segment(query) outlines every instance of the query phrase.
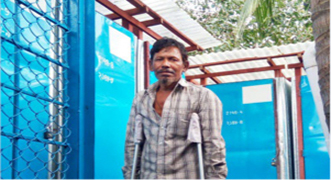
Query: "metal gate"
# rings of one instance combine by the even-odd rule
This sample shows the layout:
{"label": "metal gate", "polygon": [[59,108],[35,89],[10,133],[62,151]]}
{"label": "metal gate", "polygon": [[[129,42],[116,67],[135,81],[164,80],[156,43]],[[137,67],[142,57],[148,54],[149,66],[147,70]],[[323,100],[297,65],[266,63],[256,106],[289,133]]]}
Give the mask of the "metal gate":
{"label": "metal gate", "polygon": [[2,0],[1,3],[1,178],[8,179],[29,179],[64,178],[68,168],[66,157],[70,150],[67,141],[70,132],[66,126],[68,121],[67,105],[68,99],[66,92],[68,82],[66,77],[68,69],[66,53],[69,48],[67,41],[67,36],[69,32],[67,25],[68,17],[67,0]]}

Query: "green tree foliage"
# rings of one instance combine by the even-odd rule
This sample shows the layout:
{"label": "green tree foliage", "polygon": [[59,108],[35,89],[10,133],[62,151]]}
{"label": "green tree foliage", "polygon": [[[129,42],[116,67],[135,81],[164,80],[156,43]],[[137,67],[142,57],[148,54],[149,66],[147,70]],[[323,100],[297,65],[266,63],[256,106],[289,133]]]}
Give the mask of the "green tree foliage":
{"label": "green tree foliage", "polygon": [[299,0],[215,0],[177,0],[178,5],[185,10],[216,38],[222,42],[222,45],[212,48],[206,50],[206,52],[216,52],[237,49],[241,49],[263,47],[268,47],[293,43],[304,42],[309,40],[313,42],[311,15],[309,11],[309,1]]}

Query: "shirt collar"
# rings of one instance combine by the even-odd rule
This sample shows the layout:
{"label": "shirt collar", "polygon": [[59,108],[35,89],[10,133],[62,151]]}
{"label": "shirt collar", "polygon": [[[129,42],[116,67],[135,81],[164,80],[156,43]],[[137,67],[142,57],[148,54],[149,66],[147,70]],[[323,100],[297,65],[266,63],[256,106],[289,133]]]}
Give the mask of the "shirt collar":
{"label": "shirt collar", "polygon": [[[151,93],[156,93],[156,90],[159,86],[159,81],[156,82],[149,87],[148,87],[147,91],[149,92],[147,93],[153,94]],[[181,78],[178,82],[176,86],[175,87],[176,90],[177,86],[187,87],[188,85],[188,83],[185,79]]]}
{"label": "shirt collar", "polygon": [[178,83],[180,85],[183,87],[187,87],[188,85],[188,83],[185,79],[181,78]]}

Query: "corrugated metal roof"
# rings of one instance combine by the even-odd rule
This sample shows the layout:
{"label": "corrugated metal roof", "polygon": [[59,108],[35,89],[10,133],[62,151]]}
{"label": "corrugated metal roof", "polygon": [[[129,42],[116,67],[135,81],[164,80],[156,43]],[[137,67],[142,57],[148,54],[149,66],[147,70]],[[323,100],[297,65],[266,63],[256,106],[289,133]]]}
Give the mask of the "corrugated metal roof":
{"label": "corrugated metal roof", "polygon": [[[236,50],[223,52],[213,53],[206,54],[193,56],[189,57],[190,65],[202,64],[206,63],[224,61],[238,59],[242,58],[261,57],[280,55],[294,53],[303,51],[315,42],[305,42],[303,43],[291,44],[287,45],[277,46],[265,48],[247,49]],[[266,67],[270,66],[267,62],[267,60],[258,60],[254,61],[244,62],[204,67],[212,73],[215,72],[220,72],[251,68]],[[259,72],[240,74],[236,75],[218,76],[217,78],[223,83],[243,81],[262,79],[269,78],[275,78],[274,71],[267,71],[263,72]],[[276,65],[284,65],[295,64],[300,62],[297,57],[285,57],[281,58],[277,58],[273,59]],[[189,69],[186,73],[186,75],[195,75],[204,74],[198,67],[193,69]],[[282,72],[286,77],[294,77],[294,69],[283,69]],[[215,82],[208,78],[207,83],[210,84],[215,84]],[[305,72],[302,73],[305,74]]]}
{"label": "corrugated metal roof", "polygon": [[[191,39],[199,45],[204,49],[220,45],[222,43],[216,39],[208,32],[197,22],[194,20],[172,0],[140,0],[152,9],[167,21],[169,22],[181,32]],[[167,29],[161,25],[157,25],[155,26],[150,26],[149,28],[156,32],[161,36],[165,36],[174,38],[180,41],[186,45],[184,46],[190,46]],[[129,10],[135,7],[125,0],[108,0],[123,10]],[[96,2],[96,11],[104,15],[111,14],[112,12]],[[154,19],[146,13],[144,14],[136,15],[134,16],[139,22]],[[143,39],[150,42],[151,44],[155,42],[155,40],[146,34],[144,32]],[[121,20],[115,20],[115,22],[121,24]]]}

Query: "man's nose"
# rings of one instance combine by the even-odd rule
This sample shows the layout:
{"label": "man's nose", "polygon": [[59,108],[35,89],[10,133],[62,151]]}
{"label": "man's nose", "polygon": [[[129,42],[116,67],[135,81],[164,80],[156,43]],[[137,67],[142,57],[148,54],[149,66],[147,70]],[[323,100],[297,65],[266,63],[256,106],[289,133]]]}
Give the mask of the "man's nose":
{"label": "man's nose", "polygon": [[164,59],[162,62],[162,67],[168,67],[166,68],[170,67],[169,60],[168,59]]}

